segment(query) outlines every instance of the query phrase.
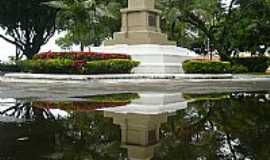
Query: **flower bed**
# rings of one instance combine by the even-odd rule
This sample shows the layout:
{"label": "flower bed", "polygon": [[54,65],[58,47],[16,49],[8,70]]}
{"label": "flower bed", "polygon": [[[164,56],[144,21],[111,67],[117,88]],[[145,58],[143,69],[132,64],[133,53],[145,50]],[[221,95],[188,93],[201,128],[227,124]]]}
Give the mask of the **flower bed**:
{"label": "flower bed", "polygon": [[67,111],[84,112],[93,112],[97,110],[98,109],[113,107],[124,106],[130,104],[127,102],[96,102],[78,101],[73,102],[63,101],[54,102],[52,101],[34,101],[32,105],[37,108],[54,109],[59,109]]}
{"label": "flower bed", "polygon": [[38,108],[53,109],[59,109],[67,111],[84,112],[90,112],[95,111],[98,109],[113,107],[124,106],[130,104],[132,100],[139,98],[139,95],[136,93],[121,93],[117,94],[99,95],[92,96],[82,97],[76,97],[79,98],[87,99],[88,101],[39,101],[35,101],[33,102],[33,106]]}
{"label": "flower bed", "polygon": [[115,54],[107,53],[89,52],[46,52],[38,54],[33,57],[34,60],[39,60],[39,59],[43,60],[52,59],[58,59],[60,58],[74,60],[94,61],[99,60],[117,59],[130,59],[132,58],[128,55],[124,54]]}
{"label": "flower bed", "polygon": [[21,69],[23,72],[38,73],[45,73],[49,74],[53,73],[62,74],[111,74],[130,73],[135,66],[136,68],[139,64],[139,62],[134,61],[126,59],[115,59],[105,60],[93,61],[89,62],[80,60],[75,61],[68,59],[46,59],[44,60],[39,59],[35,60],[29,60],[21,61],[19,65]]}
{"label": "flower bed", "polygon": [[18,61],[16,65],[0,64],[0,71],[5,72],[13,72],[11,71],[20,72],[35,73],[58,74],[124,74],[131,73],[133,68],[138,66],[140,62],[132,61],[130,55],[120,54],[109,54],[93,52],[44,52],[46,53],[41,53],[33,57],[33,59],[29,60]]}

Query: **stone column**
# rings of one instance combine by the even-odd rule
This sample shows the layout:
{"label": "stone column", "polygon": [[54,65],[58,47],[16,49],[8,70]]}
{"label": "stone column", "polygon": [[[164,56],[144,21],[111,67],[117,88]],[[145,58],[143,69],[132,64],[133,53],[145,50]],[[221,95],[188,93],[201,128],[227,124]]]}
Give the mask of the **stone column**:
{"label": "stone column", "polygon": [[122,23],[121,32],[116,33],[114,34],[114,38],[113,40],[109,40],[104,42],[105,45],[126,44],[132,45],[141,44],[158,44],[162,45],[175,44],[175,42],[171,42],[167,40],[167,36],[166,35],[161,33],[160,24],[160,14],[161,12],[159,10],[155,9],[155,0],[129,0],[128,3],[128,7],[129,8],[121,9],[122,19]]}
{"label": "stone column", "polygon": [[129,0],[128,3],[128,8],[131,9],[147,9],[145,8],[150,9],[154,9],[155,7],[155,0]]}
{"label": "stone column", "polygon": [[121,139],[122,147],[126,148],[128,151],[128,156],[130,160],[150,160],[154,155],[154,150],[157,146],[159,143],[160,139],[159,130],[162,124],[167,122],[168,113],[163,113],[155,115],[131,114],[133,113],[127,114],[125,114],[109,112],[105,111],[103,116],[113,118],[113,123],[120,126],[121,130]]}

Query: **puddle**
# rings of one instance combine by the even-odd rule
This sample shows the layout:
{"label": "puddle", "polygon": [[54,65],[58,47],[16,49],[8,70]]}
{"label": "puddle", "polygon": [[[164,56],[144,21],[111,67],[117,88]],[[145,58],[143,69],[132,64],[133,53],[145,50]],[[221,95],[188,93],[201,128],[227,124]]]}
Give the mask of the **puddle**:
{"label": "puddle", "polygon": [[270,92],[243,92],[208,94],[164,93],[155,92],[127,93],[71,97],[63,99],[37,99],[33,98],[25,99],[0,99],[0,160],[65,160],[69,159],[88,160],[173,160],[196,160],[219,159],[259,160],[268,159],[270,155]]}

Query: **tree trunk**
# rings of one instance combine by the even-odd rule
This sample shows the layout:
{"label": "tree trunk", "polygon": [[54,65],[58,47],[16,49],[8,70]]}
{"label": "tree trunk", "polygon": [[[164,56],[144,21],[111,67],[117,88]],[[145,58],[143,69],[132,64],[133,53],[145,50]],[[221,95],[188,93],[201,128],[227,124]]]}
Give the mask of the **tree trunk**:
{"label": "tree trunk", "polygon": [[80,51],[83,52],[85,47],[84,46],[82,42],[80,45]]}
{"label": "tree trunk", "polygon": [[39,50],[40,52],[40,47],[36,46],[31,47],[33,48],[27,47],[25,47],[27,48],[22,51],[23,53],[23,55],[25,55],[27,59],[31,59],[35,56],[34,55],[38,54]]}
{"label": "tree trunk", "polygon": [[226,61],[230,60],[231,56],[230,58],[230,54],[227,53],[230,52],[225,49],[220,49],[218,50],[219,54],[219,55],[222,61]]}

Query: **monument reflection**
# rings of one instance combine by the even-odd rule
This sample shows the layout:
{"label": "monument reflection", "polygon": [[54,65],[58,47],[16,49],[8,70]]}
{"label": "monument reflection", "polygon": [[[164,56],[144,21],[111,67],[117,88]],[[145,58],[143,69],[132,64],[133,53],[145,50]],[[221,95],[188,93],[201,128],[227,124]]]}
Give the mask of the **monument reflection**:
{"label": "monument reflection", "polygon": [[204,94],[194,93],[169,93],[125,93],[89,96],[73,99],[74,101],[38,100],[0,99],[0,159],[15,160],[45,160],[89,159],[98,160],[162,160],[219,159],[252,160],[265,160],[270,158],[270,91],[263,92],[243,92]]}
{"label": "monument reflection", "polygon": [[120,126],[121,132],[121,141],[122,147],[127,149],[128,155],[129,160],[151,160],[154,156],[154,151],[157,146],[159,146],[160,140],[160,129],[162,124],[167,123],[169,116],[173,115],[178,110],[187,108],[187,103],[182,96],[182,94],[160,94],[150,93],[148,94],[139,94],[140,98],[135,100],[130,104],[126,106],[112,108],[108,108],[104,109],[104,117],[108,117],[113,119],[113,123]]}

